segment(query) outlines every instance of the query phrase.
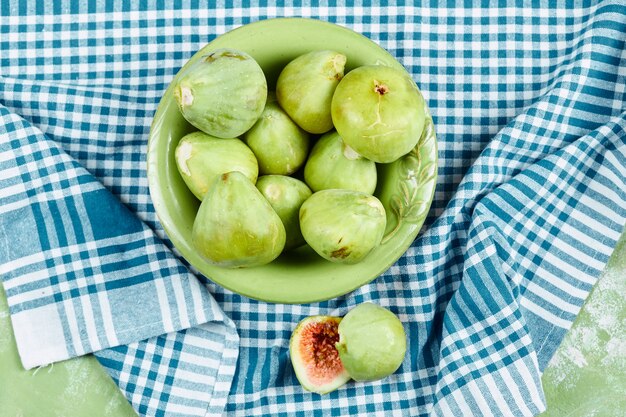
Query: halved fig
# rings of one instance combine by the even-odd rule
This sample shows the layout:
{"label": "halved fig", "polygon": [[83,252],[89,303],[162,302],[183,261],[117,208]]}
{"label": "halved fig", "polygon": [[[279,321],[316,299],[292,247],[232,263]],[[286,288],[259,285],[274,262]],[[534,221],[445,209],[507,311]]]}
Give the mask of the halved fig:
{"label": "halved fig", "polygon": [[290,357],[296,376],[301,384],[306,390],[320,394],[325,394],[335,390],[348,382],[350,378],[341,361],[335,345],[339,340],[338,326],[341,321],[341,317],[325,316],[311,316],[304,319],[297,325],[290,339]]}

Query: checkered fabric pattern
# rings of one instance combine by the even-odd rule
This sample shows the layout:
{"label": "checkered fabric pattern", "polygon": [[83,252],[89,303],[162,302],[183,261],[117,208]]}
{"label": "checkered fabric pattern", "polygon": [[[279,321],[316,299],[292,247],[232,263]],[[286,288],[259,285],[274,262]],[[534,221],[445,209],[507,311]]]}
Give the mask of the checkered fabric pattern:
{"label": "checkered fabric pattern", "polygon": [[[565,334],[609,257],[626,220],[626,5],[621,0],[558,2],[517,1],[447,2],[326,2],[322,5],[299,1],[201,4],[195,0],[179,1],[174,8],[160,0],[133,3],[107,1],[71,2],[2,1],[0,7],[0,267],[22,360],[27,368],[93,351],[140,415],[321,416],[325,415],[438,416],[530,416],[545,408],[539,376]],[[295,306],[257,302],[222,289],[187,267],[174,251],[157,220],[148,193],[144,156],[151,117],[168,82],[192,54],[217,36],[251,21],[282,16],[301,16],[330,21],[357,30],[381,45],[407,67],[420,87],[432,112],[439,141],[439,179],[427,225],[405,255],[378,279],[348,295],[322,303]],[[288,339],[297,321],[312,314],[342,315],[363,301],[373,301],[398,313],[408,334],[408,354],[399,371],[386,379],[365,383],[350,383],[325,397],[309,393],[299,386],[288,359]]]}

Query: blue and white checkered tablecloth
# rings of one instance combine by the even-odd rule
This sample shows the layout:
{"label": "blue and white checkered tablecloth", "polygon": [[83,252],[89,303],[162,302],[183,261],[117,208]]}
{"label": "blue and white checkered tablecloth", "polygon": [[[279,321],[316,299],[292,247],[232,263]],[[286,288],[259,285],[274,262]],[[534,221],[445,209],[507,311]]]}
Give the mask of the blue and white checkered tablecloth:
{"label": "blue and white checkered tablecloth", "polygon": [[[577,314],[612,251],[626,220],[626,4],[622,1],[516,1],[446,2],[325,2],[321,5],[298,1],[270,5],[265,2],[220,2],[208,5],[198,0],[119,2],[101,0],[82,2],[4,1],[0,3],[0,272],[9,302],[14,331],[24,366],[29,368],[93,352],[141,416],[309,416],[313,415],[450,416],[531,416],[545,408],[539,376]],[[218,35],[250,22],[280,16],[305,16],[333,22],[365,34],[400,60],[420,85],[433,115],[439,140],[440,167],[436,195],[426,226],[406,254],[377,280],[346,296],[310,305],[266,304],[233,294],[192,271],[174,252],[155,216],[147,187],[145,157],[149,126],[160,97],[176,72],[192,54]],[[288,339],[297,321],[312,314],[342,315],[363,301],[373,301],[393,310],[405,324],[409,339],[407,356],[398,373],[377,382],[351,383],[326,396],[307,393],[298,384],[288,358]]]}

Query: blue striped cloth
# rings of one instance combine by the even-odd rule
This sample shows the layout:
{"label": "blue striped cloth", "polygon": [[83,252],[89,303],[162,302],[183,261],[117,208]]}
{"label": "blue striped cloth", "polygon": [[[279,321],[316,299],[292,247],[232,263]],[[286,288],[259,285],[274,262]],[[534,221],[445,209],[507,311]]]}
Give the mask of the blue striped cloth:
{"label": "blue striped cloth", "polygon": [[[205,5],[196,0],[180,0],[173,9],[161,0],[135,2],[102,1],[72,2],[5,1],[0,3],[0,269],[22,362],[28,368],[93,352],[141,416],[309,416],[313,415],[450,416],[531,416],[545,409],[539,376],[577,314],[612,251],[626,220],[626,6],[623,1],[575,2],[502,1],[406,3],[281,2],[278,7],[262,2]],[[433,115],[439,142],[439,177],[432,209],[423,231],[403,257],[378,279],[350,294],[326,302],[307,305],[277,305],[254,301],[220,288],[188,267],[167,240],[151,205],[146,179],[145,150],[151,118],[168,82],[191,55],[219,34],[256,20],[281,16],[304,16],[330,21],[359,31],[381,45],[406,66],[422,90]],[[314,314],[342,315],[364,301],[373,301],[394,311],[404,323],[408,336],[408,354],[398,373],[377,382],[351,383],[323,397],[302,390],[289,363],[288,340],[296,322]]]}

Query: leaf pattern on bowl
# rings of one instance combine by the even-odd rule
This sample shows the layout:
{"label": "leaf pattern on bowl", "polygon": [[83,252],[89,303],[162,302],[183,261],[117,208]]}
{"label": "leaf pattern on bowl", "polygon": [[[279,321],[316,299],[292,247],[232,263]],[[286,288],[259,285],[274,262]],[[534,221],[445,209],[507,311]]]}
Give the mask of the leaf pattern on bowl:
{"label": "leaf pattern on bowl", "polygon": [[[381,243],[383,244],[393,237],[404,223],[420,224],[424,221],[428,212],[432,198],[432,191],[427,198],[420,197],[423,188],[431,185],[436,181],[437,171],[437,159],[431,156],[436,154],[436,136],[431,115],[427,111],[424,129],[421,137],[416,146],[407,154],[393,163],[398,177],[397,186],[390,199],[391,216],[395,221],[395,227],[384,236]],[[434,192],[434,185],[431,190]]]}

